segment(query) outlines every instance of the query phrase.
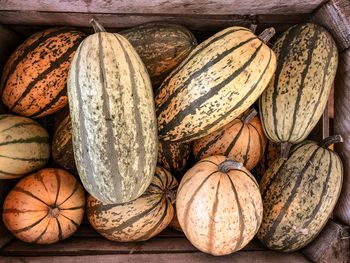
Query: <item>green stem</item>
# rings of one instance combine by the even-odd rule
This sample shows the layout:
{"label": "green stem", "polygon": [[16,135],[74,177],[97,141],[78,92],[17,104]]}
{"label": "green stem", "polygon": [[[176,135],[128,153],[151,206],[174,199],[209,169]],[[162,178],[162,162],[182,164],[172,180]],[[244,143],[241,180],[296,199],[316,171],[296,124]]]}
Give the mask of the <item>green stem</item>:
{"label": "green stem", "polygon": [[103,26],[94,19],[93,18],[90,20],[90,24],[92,24],[93,28],[95,32],[95,33],[102,32],[106,32],[106,31]]}

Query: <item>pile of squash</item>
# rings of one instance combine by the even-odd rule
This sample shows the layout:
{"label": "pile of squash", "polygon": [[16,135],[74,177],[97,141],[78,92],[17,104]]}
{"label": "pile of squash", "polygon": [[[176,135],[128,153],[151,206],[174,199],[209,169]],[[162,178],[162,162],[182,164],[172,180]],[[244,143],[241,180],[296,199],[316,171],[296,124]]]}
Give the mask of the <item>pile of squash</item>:
{"label": "pile of squash", "polygon": [[[192,33],[182,26],[164,23],[151,23],[116,33],[108,33],[97,21],[91,20],[95,33],[88,36],[76,30],[64,28],[53,28],[36,33],[23,42],[9,58],[3,70],[1,80],[2,101],[9,110],[0,116],[0,179],[13,179],[22,177],[4,201],[2,216],[6,227],[18,238],[26,242],[48,244],[67,238],[77,230],[82,221],[85,210],[90,224],[105,238],[120,242],[148,240],[170,225],[183,232],[192,244],[201,251],[215,255],[225,255],[240,250],[256,236],[270,249],[285,251],[299,250],[313,240],[325,225],[337,201],[342,185],[342,163],[337,154],[327,147],[342,140],[341,135],[334,135],[319,143],[306,140],[324,111],[337,68],[338,53],[334,40],[324,28],[310,23],[295,25],[279,36],[271,48],[267,43],[275,33],[273,28],[266,29],[258,37],[250,29],[234,26],[221,31],[198,45]],[[52,137],[36,120],[52,114],[60,116],[61,120]],[[263,160],[268,169],[259,170],[263,175],[258,184],[255,167]],[[255,101],[259,107],[254,109]]]}

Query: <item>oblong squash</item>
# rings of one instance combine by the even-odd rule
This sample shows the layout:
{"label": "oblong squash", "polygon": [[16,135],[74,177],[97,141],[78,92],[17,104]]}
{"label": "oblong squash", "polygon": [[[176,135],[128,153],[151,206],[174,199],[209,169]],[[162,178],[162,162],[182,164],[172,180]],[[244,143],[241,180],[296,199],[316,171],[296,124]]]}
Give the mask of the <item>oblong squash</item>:
{"label": "oblong squash", "polygon": [[273,142],[288,142],[294,144],[304,140],[315,126],[320,118],[325,108],[331,88],[336,72],[338,60],[338,53],[336,45],[332,37],[323,27],[309,23],[296,25],[290,28],[277,40],[273,47],[277,57],[277,66],[276,71],[270,83],[259,100],[261,119],[266,136]]}
{"label": "oblong squash", "polygon": [[75,52],[85,35],[81,32],[67,28],[52,28],[37,33],[31,36],[20,45],[10,57],[7,62],[4,69],[1,80],[2,100],[9,109],[17,114],[33,118],[39,118],[53,113],[64,107],[68,102],[66,84],[67,86],[67,77],[70,64]]}
{"label": "oblong squash", "polygon": [[47,131],[40,125],[36,122],[28,118],[8,114],[0,115],[0,179],[10,179],[17,178],[41,168],[46,164],[50,157],[50,140]]}
{"label": "oblong squash", "polygon": [[305,141],[293,147],[291,153],[287,161],[282,158],[277,159],[264,175],[260,183],[260,190],[262,195],[264,210],[263,220],[257,237],[270,249],[286,251],[286,252],[298,250],[306,245],[314,239],[326,224],[339,196],[341,190],[343,173],[342,162],[336,153],[327,149],[329,142],[337,142],[330,140],[321,147],[312,141]]}
{"label": "oblong squash", "polygon": [[179,186],[176,199],[176,207],[177,217],[181,227],[186,236],[193,245],[201,251],[215,255],[224,255],[232,253],[243,248],[254,236],[258,230],[262,219],[263,209],[261,197],[257,183],[252,174],[238,162],[228,159],[224,156],[211,156],[200,161],[187,171]]}
{"label": "oblong squash", "polygon": [[[186,142],[194,140],[209,134],[227,124],[246,110],[254,103],[266,87],[274,73],[276,59],[274,54],[266,44],[252,33],[249,29],[241,27],[230,27],[216,34],[196,47],[190,54],[169,76],[155,93],[156,110],[158,121],[158,131],[160,139],[181,142]],[[260,37],[266,41],[265,35],[273,30],[269,29]]]}
{"label": "oblong squash", "polygon": [[[156,120],[152,89],[149,77],[145,67],[131,44],[121,35],[104,32],[98,32],[86,38],[81,44],[72,62],[68,79],[68,89],[70,112],[72,121],[74,154],[78,172],[85,189],[98,200],[107,203],[124,203],[139,197],[147,188],[151,182],[156,165],[158,141]],[[94,21],[94,27],[101,27]]]}
{"label": "oblong squash", "polygon": [[135,200],[122,204],[106,204],[101,202],[89,195],[87,202],[87,215],[90,223],[101,235],[110,240],[121,242],[140,241],[144,241],[149,239],[156,235],[169,225],[174,216],[174,209],[173,204],[177,187],[178,185],[176,179],[168,171],[161,167],[157,166],[152,182],[144,194]]}
{"label": "oblong squash", "polygon": [[181,63],[197,45],[197,41],[191,32],[186,28],[180,25],[168,23],[156,22],[142,25],[126,30],[117,32],[127,38],[134,48],[135,48],[146,67],[150,76],[154,91],[170,73],[173,69]]}

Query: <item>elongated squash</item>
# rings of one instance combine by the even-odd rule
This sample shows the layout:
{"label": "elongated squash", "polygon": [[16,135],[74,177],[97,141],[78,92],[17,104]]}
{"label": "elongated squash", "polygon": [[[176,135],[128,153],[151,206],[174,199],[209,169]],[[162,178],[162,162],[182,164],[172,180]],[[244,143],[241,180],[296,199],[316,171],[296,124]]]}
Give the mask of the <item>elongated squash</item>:
{"label": "elongated squash", "polygon": [[337,201],[341,190],[343,173],[342,163],[338,155],[334,152],[327,149],[330,144],[341,141],[341,136],[328,137],[323,143],[321,147],[311,141],[305,141],[294,146],[291,151],[289,158],[286,160],[281,157],[274,162],[264,175],[260,183],[260,190],[262,195],[264,211],[262,223],[258,233],[258,237],[265,245],[274,250],[291,251],[297,250],[305,246],[315,238],[325,225]]}
{"label": "elongated squash", "polygon": [[161,167],[157,166],[152,182],[149,187],[143,195],[135,200],[122,204],[106,204],[101,202],[90,196],[87,201],[87,214],[89,222],[101,235],[110,240],[119,242],[144,241],[149,239],[156,235],[169,225],[174,216],[174,209],[173,205],[175,201],[175,195],[178,184],[175,178],[168,171]]}
{"label": "elongated squash", "polygon": [[124,203],[139,197],[147,188],[151,182],[156,167],[158,142],[156,121],[152,89],[149,77],[145,67],[131,44],[121,35],[104,32],[102,26],[92,19],[96,33],[86,38],[79,47],[73,61],[69,72],[68,85],[69,104],[72,121],[72,129],[74,154],[78,172],[85,189],[98,200],[107,203]]}
{"label": "elongated squash", "polygon": [[269,82],[274,72],[276,60],[275,55],[264,42],[270,38],[274,31],[273,29],[268,29],[258,38],[248,28],[238,27],[230,27],[216,34],[196,47],[190,54],[169,76],[162,84],[155,94],[156,110],[158,121],[158,131],[160,139],[181,142],[187,142],[197,139],[215,131],[233,120],[250,107],[261,94]]}
{"label": "elongated squash", "polygon": [[320,118],[325,108],[327,101],[336,72],[338,60],[338,53],[336,45],[332,37],[323,27],[309,23],[296,25],[290,28],[277,40],[273,47],[277,57],[277,65],[276,72],[267,88],[261,97],[259,103],[260,107],[261,119],[265,133],[271,141],[284,143],[287,142],[294,144],[304,140],[315,126]]}
{"label": "elongated squash", "polygon": [[168,23],[156,22],[154,23],[150,23],[138,26],[127,30],[121,31],[119,33],[127,38],[136,50],[144,63],[149,73],[154,90],[157,89],[164,79],[169,75],[171,71],[183,61],[195,47],[197,45],[197,41],[191,32],[186,28],[180,25]]}

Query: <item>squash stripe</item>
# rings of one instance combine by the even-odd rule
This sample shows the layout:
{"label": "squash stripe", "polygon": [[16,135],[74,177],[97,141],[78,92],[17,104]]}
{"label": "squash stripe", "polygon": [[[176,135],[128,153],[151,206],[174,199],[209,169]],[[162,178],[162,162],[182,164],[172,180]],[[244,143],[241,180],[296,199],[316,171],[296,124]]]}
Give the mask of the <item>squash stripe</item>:
{"label": "squash stripe", "polygon": [[306,172],[312,162],[315,158],[316,154],[319,149],[320,148],[316,148],[306,163],[305,167],[302,170],[298,176],[298,179],[297,179],[295,184],[292,189],[291,194],[289,195],[287,200],[283,206],[277,217],[273,222],[271,226],[265,234],[265,239],[268,243],[272,237],[277,229],[282,220],[285,215],[286,212],[290,206],[294,198]]}
{"label": "squash stripe", "polygon": [[55,199],[54,204],[57,205],[57,202],[60,190],[61,184],[60,176],[59,175],[56,169],[55,168],[54,172],[57,183],[57,191]]}
{"label": "squash stripe", "polygon": [[301,75],[301,82],[299,86],[298,91],[297,97],[295,101],[295,105],[293,115],[292,127],[288,137],[287,141],[289,141],[293,133],[295,126],[296,120],[296,116],[298,112],[300,105],[300,101],[303,90],[304,82],[308,72],[310,64],[311,64],[314,50],[317,43],[317,41],[319,37],[319,32],[318,27],[314,32],[313,36],[310,40],[309,47],[308,45],[307,51],[308,49],[307,55],[307,59],[305,62],[305,67]]}
{"label": "squash stripe", "polygon": [[48,215],[48,212],[46,215],[39,220],[30,225],[23,228],[17,229],[18,230],[14,230],[10,231],[14,234],[18,234],[29,230],[35,226],[41,223]]}
{"label": "squash stripe", "polygon": [[42,127],[39,124],[33,121],[34,122],[24,122],[15,124],[12,126],[1,131],[0,132],[1,133],[8,131],[14,128],[19,128],[21,127],[33,125],[33,126]]}
{"label": "squash stripe", "polygon": [[68,220],[77,228],[81,225],[75,222],[75,221],[68,217],[63,214],[60,215],[62,216]]}
{"label": "squash stripe", "polygon": [[1,158],[6,158],[14,160],[27,161],[36,161],[34,162],[46,161],[49,159],[47,158],[26,158],[14,157],[2,155],[0,155]]}
{"label": "squash stripe", "polygon": [[218,208],[219,198],[218,200],[219,194],[219,190],[221,178],[221,173],[220,175],[216,189],[215,198],[212,209],[211,214],[211,220],[209,221],[208,232],[208,250],[211,251],[212,251],[214,244],[215,226],[215,224],[214,224]]}
{"label": "squash stripe", "polygon": [[63,238],[62,234],[62,230],[61,225],[58,219],[56,218],[55,218],[57,223],[58,231],[58,239],[60,242]]}
{"label": "squash stripe", "polygon": [[[220,140],[225,133],[225,132],[223,129],[219,134],[210,141],[203,146],[202,146],[198,152],[195,156],[195,159],[200,159],[202,155],[206,153],[211,147],[213,145],[219,140]],[[236,125],[236,124],[237,123],[233,124]]]}
{"label": "squash stripe", "polygon": [[241,127],[239,131],[235,137],[233,139],[226,150],[224,154],[226,156],[228,156],[233,148],[240,137],[243,131],[244,125],[244,123],[243,122],[239,122],[241,123]]}
{"label": "squash stripe", "polygon": [[50,223],[50,221],[49,219],[45,228],[40,234],[32,243],[37,243],[44,235],[47,231],[48,227]]}
{"label": "squash stripe", "polygon": [[259,143],[260,147],[259,148],[259,156],[258,160],[262,160],[261,159],[264,153],[263,152],[264,145],[263,144],[263,138],[262,140],[261,135],[257,128],[252,124],[251,125],[258,135]]}
{"label": "squash stripe", "polygon": [[41,199],[31,193],[32,192],[27,191],[20,187],[16,186],[13,190],[13,191],[22,193],[29,196],[30,197],[31,197],[41,202],[47,206],[49,206],[48,204]]}
{"label": "squash stripe", "polygon": [[246,166],[248,160],[250,149],[251,140],[250,131],[250,127],[251,126],[247,125],[248,131],[248,141],[247,148],[246,152],[244,156],[244,160],[243,165]]}
{"label": "squash stripe", "polygon": [[257,81],[246,95],[234,106],[222,116],[213,122],[209,125],[208,125],[198,132],[196,135],[188,136],[187,137],[183,139],[177,140],[177,142],[182,142],[190,139],[196,136],[204,133],[209,129],[213,127],[218,123],[229,116],[232,112],[242,105],[246,100],[255,90],[255,89],[258,85],[264,76],[270,64],[272,55],[271,49],[270,51],[270,55],[269,60],[263,72]]}
{"label": "squash stripe", "polygon": [[[257,39],[256,37],[252,37],[225,51],[219,54],[214,58],[210,60],[198,70],[190,73],[187,79],[180,84],[182,85],[177,86],[175,91],[168,96],[166,101],[165,101],[156,108],[156,112],[157,114],[163,112],[169,105],[176,96],[184,90],[186,89],[186,88],[191,82],[193,80],[210,70],[211,67],[218,63],[223,59],[233,52],[246,44],[247,44],[253,40]],[[224,81],[221,83],[217,85],[217,86],[225,84],[225,81],[234,79],[237,75],[238,76],[241,71],[237,70],[233,74]],[[242,67],[244,69],[253,59],[252,60],[248,60],[249,63],[245,63]],[[255,53],[254,53],[252,57],[255,58],[257,52]],[[259,47],[263,46],[261,44]]]}
{"label": "squash stripe", "polygon": [[75,185],[73,190],[71,194],[59,204],[58,205],[58,206],[62,205],[67,201],[75,194],[79,187],[79,183],[78,180],[75,180]]}
{"label": "squash stripe", "polygon": [[45,144],[49,143],[49,141],[48,137],[35,136],[33,137],[32,137],[24,139],[19,139],[11,141],[7,141],[7,142],[0,143],[0,146],[4,146],[6,145],[20,143],[36,143],[41,144],[41,143]]}

